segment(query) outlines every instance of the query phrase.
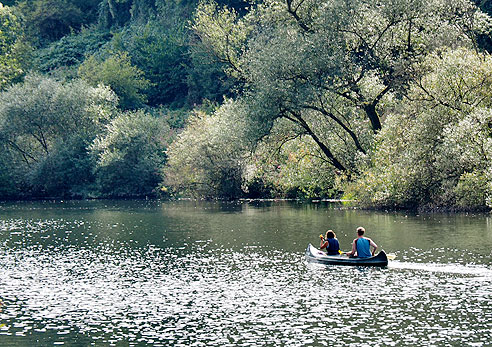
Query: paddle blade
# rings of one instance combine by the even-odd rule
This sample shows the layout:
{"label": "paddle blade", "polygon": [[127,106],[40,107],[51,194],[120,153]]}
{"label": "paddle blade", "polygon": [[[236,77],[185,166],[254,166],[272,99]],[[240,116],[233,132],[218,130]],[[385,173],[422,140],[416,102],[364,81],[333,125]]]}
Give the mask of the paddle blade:
{"label": "paddle blade", "polygon": [[387,259],[390,260],[394,260],[396,258],[396,254],[392,253],[388,253],[390,254],[387,254]]}

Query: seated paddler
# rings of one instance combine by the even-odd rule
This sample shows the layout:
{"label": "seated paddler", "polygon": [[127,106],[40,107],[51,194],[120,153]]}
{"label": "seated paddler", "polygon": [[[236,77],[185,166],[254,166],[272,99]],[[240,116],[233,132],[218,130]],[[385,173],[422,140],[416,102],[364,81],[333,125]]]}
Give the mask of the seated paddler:
{"label": "seated paddler", "polygon": [[[357,238],[353,240],[352,245],[352,251],[344,253],[350,257],[355,256],[361,258],[367,258],[375,255],[376,249],[378,248],[377,244],[369,238],[363,236],[366,230],[362,227],[357,227]],[[372,246],[372,251],[370,250]]]}
{"label": "seated paddler", "polygon": [[323,235],[320,235],[321,242],[320,245],[320,249],[326,249],[328,255],[338,255],[341,253],[338,238],[337,240],[336,235],[332,230],[328,230],[324,238]]}

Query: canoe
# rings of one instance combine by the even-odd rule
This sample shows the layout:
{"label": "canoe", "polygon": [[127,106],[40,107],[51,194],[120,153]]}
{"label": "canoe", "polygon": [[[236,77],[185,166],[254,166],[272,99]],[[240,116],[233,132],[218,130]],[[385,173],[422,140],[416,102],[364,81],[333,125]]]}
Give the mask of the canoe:
{"label": "canoe", "polygon": [[308,244],[305,255],[306,261],[311,262],[318,263],[328,265],[339,265],[362,266],[372,266],[383,267],[388,265],[388,259],[386,254],[384,251],[380,251],[377,255],[368,258],[348,257],[344,255],[337,255],[329,256],[312,245]]}

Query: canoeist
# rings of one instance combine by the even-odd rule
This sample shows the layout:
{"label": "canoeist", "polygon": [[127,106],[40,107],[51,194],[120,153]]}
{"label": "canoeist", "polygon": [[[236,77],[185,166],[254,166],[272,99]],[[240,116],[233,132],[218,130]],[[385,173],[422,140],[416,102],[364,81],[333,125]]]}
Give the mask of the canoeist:
{"label": "canoeist", "polygon": [[[350,257],[355,256],[361,258],[365,258],[370,257],[375,255],[375,252],[378,247],[370,238],[364,237],[365,229],[362,227],[358,227],[357,232],[358,238],[354,239],[352,245],[352,251],[344,253]],[[370,251],[371,245],[373,248],[372,252]]]}
{"label": "canoeist", "polygon": [[320,245],[320,249],[322,249],[326,248],[328,256],[329,255],[338,255],[340,250],[339,242],[337,238],[336,239],[336,235],[332,230],[328,230],[324,238],[321,234],[320,237],[321,240]]}

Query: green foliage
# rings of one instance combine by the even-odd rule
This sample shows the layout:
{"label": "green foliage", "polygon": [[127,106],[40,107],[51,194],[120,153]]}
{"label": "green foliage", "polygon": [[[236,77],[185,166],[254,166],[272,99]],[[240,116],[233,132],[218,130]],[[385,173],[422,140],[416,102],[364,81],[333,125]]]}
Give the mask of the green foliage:
{"label": "green foliage", "polygon": [[[9,162],[10,173],[18,179],[11,182],[9,190],[15,190],[26,196],[35,195],[40,196],[67,195],[84,180],[80,175],[87,175],[87,158],[83,143],[89,141],[101,131],[104,124],[110,120],[116,110],[117,97],[106,87],[93,88],[80,80],[64,83],[51,78],[34,75],[29,75],[22,84],[15,85],[0,94],[0,142],[4,151],[0,154],[1,160]],[[69,172],[81,174],[71,176]]]}
{"label": "green foliage", "polygon": [[99,20],[99,24],[108,29],[115,27],[119,27],[123,25],[128,22],[131,18],[131,11],[133,0],[102,0],[100,5]]}
{"label": "green foliage", "polygon": [[0,199],[12,199],[17,198],[22,196],[22,181],[19,174],[23,174],[17,168],[17,164],[15,156],[10,152],[8,146],[4,142],[0,142]]}
{"label": "green foliage", "polygon": [[94,197],[95,179],[93,172],[95,165],[93,157],[88,153],[87,148],[89,144],[88,138],[78,134],[69,137],[63,141],[56,142],[50,152],[32,165],[27,178],[32,187],[30,195],[36,197],[44,197],[83,198]]}
{"label": "green foliage", "polygon": [[[449,134],[456,135],[467,126],[460,121],[470,118],[478,108],[489,107],[490,91],[489,56],[477,54],[477,34],[490,32],[491,19],[468,1],[357,1],[299,1],[268,0],[259,3],[242,17],[232,10],[209,2],[198,6],[193,28],[201,39],[228,67],[229,74],[241,81],[241,89],[236,101],[243,106],[242,113],[249,121],[244,124],[256,127],[257,132],[248,131],[257,140],[275,132],[280,119],[290,122],[293,135],[298,139],[312,138],[306,153],[313,153],[311,145],[317,146],[323,158],[335,168],[339,177],[360,178],[350,185],[346,194],[355,196],[366,206],[406,208],[448,206],[472,207],[483,206],[489,197],[488,163],[477,153],[487,147],[469,144],[464,138],[477,138],[477,133],[481,133],[481,144],[491,137],[483,128],[468,131],[468,135],[453,141]],[[459,155],[449,153],[454,149],[467,154],[467,160],[473,157],[474,165],[458,159]],[[298,169],[295,175],[284,175],[297,183],[303,183],[302,170]],[[295,154],[284,162],[307,167]],[[332,175],[324,187],[334,187],[337,180]],[[452,145],[455,143],[468,144],[469,152]],[[277,172],[271,171],[265,177],[281,177]],[[314,180],[319,174],[309,176],[306,182]],[[306,195],[317,194],[307,188]],[[290,151],[303,153],[299,147]],[[272,137],[273,143],[284,143]],[[473,188],[475,195],[465,193]],[[263,177],[254,181],[266,182]],[[276,186],[269,180],[267,186]],[[465,196],[474,198],[466,202]]]}
{"label": "green foliage", "polygon": [[139,25],[144,24],[150,19],[157,17],[165,21],[170,18],[180,18],[182,22],[186,21],[190,16],[194,8],[199,0],[102,0],[100,5],[99,18],[99,24],[106,28],[115,28],[122,27],[138,23]]}
{"label": "green foliage", "polygon": [[93,55],[84,61],[84,62],[79,68],[79,73],[80,77],[89,82],[91,85],[96,86],[100,84],[108,86],[117,94],[120,100],[119,104],[122,109],[133,109],[143,105],[146,100],[145,91],[150,85],[149,81],[143,76],[143,72],[139,69],[131,64],[130,58],[126,52],[116,52],[103,61],[101,61]]}
{"label": "green foliage", "polygon": [[475,26],[484,24],[477,9],[467,1],[415,1],[397,2],[390,0],[372,2],[362,1],[296,1],[269,0],[261,2],[242,18],[229,8],[221,8],[213,2],[201,4],[197,9],[193,28],[205,44],[209,46],[221,60],[229,65],[229,73],[244,82],[244,88],[240,97],[249,109],[248,116],[264,126],[264,135],[269,132],[277,118],[284,118],[303,128],[337,170],[351,175],[359,173],[359,158],[371,150],[373,134],[381,129],[384,119],[391,108],[394,99],[404,94],[414,80],[423,73],[419,65],[429,53],[450,45],[473,46],[472,36]]}
{"label": "green foliage", "polygon": [[187,72],[188,104],[193,105],[199,104],[206,100],[218,102],[222,102],[224,97],[232,97],[232,91],[236,85],[234,79],[228,77],[225,72],[226,68],[226,64],[217,59],[206,47],[202,42],[193,42],[189,49],[190,61]]}
{"label": "green foliage", "polygon": [[92,23],[96,20],[96,16],[100,0],[22,0],[18,6],[23,15],[27,33],[30,39],[35,45],[42,46],[59,39],[68,34],[73,30],[78,30],[83,26]]}
{"label": "green foliage", "polygon": [[183,21],[179,22],[177,18],[167,20],[172,21],[171,25],[165,25],[160,21],[149,21],[145,25],[133,24],[123,31],[118,38],[119,48],[127,51],[133,63],[153,85],[146,92],[149,105],[155,106],[163,104],[181,107],[185,103],[188,91],[187,86],[188,47],[186,41],[187,33]]}
{"label": "green foliage", "polygon": [[468,209],[478,209],[487,206],[491,207],[492,191],[492,108],[478,108],[471,113],[467,115],[457,124],[452,124],[446,127],[443,132],[443,152],[446,157],[453,159],[452,164],[445,167],[448,171],[452,170],[460,174],[459,179],[454,188],[451,185],[452,194],[456,196],[456,203],[458,207]]}
{"label": "green foliage", "polygon": [[239,75],[240,69],[240,57],[248,36],[253,27],[245,20],[241,20],[236,11],[225,6],[220,7],[214,2],[201,2],[196,9],[192,28],[206,46],[211,48],[222,62],[228,64],[228,72],[232,75],[239,78],[244,77]]}
{"label": "green foliage", "polygon": [[334,192],[334,171],[319,153],[310,138],[299,135],[289,123],[281,122],[275,126],[275,131],[254,148],[248,131],[253,128],[247,124],[242,104],[228,100],[212,114],[197,112],[189,120],[186,127],[168,150],[169,161],[165,171],[165,184],[167,190],[178,195],[199,198],[212,198],[217,197],[229,199],[247,196],[253,198],[266,197],[312,198],[332,196]]}
{"label": "green foliage", "polygon": [[147,112],[155,117],[159,117],[166,121],[170,128],[175,132],[180,130],[184,127],[190,111],[186,108],[172,109],[162,106],[163,107],[150,108],[146,109]]}
{"label": "green foliage", "polygon": [[249,197],[260,197],[255,195],[260,188],[267,197],[278,197],[307,199],[324,197],[332,198],[336,191],[334,187],[335,181],[335,172],[323,157],[310,137],[300,135],[285,121],[279,121],[275,126],[271,134],[263,139],[257,147],[249,163],[246,178],[246,184]]}
{"label": "green foliage", "polygon": [[89,29],[83,29],[79,32],[68,35],[42,49],[36,50],[33,64],[35,68],[44,73],[66,68],[77,68],[84,61],[85,57],[95,54],[110,38],[110,34],[106,31],[100,31],[93,28]]}
{"label": "green foliage", "polygon": [[492,196],[491,177],[484,176],[483,173],[477,172],[471,173],[464,173],[460,178],[453,192],[456,196],[456,203],[459,208],[468,209],[484,209],[488,202],[488,207],[492,207],[490,203],[490,197]]}
{"label": "green foliage", "polygon": [[0,90],[4,89],[11,83],[16,81],[22,76],[24,72],[22,63],[28,50],[28,48],[23,41],[23,33],[20,20],[19,20],[10,7],[4,7],[0,2]]}
{"label": "green foliage", "polygon": [[242,196],[242,180],[245,161],[247,153],[248,143],[243,133],[244,125],[244,120],[241,116],[241,106],[228,101],[212,114],[197,112],[189,118],[186,128],[178,136],[176,140],[168,149],[168,165],[164,171],[165,177],[165,186],[167,190],[179,195],[198,198],[223,198],[230,199]]}
{"label": "green foliage", "polygon": [[[217,60],[206,47],[193,36],[187,25],[191,11],[190,7],[194,2],[187,3],[172,1],[156,1],[153,5],[145,1],[134,1],[132,15],[134,19],[116,34],[112,42],[115,49],[128,52],[132,63],[142,71],[144,75],[152,84],[152,88],[148,88],[146,92],[148,105],[153,106],[165,105],[172,108],[187,107],[201,104],[204,99],[221,102],[232,86],[231,79],[226,77],[224,72],[225,64]],[[144,12],[150,12],[151,16],[143,16]]]}
{"label": "green foliage", "polygon": [[[97,196],[130,197],[156,194],[165,173],[164,190],[179,195],[210,198],[265,197],[314,198],[340,196],[340,186],[347,184],[344,196],[356,197],[364,206],[391,208],[432,208],[445,206],[460,209],[492,207],[491,58],[479,49],[490,49],[491,18],[467,0],[373,0],[283,0],[199,2],[195,0],[18,0],[0,8],[0,155],[0,197]],[[61,79],[30,75],[21,83],[29,68]],[[490,1],[475,1],[486,13],[490,11]],[[187,121],[191,106],[196,113]],[[173,139],[167,154],[163,152]],[[38,48],[31,54],[30,45]]]}
{"label": "green foliage", "polygon": [[478,56],[474,51],[463,49],[446,51],[429,57],[425,63],[430,72],[421,79],[420,83],[412,88],[409,98],[399,108],[400,112],[388,118],[382,131],[378,136],[378,144],[374,157],[374,163],[351,188],[359,200],[365,205],[382,207],[413,208],[418,207],[429,208],[451,206],[462,209],[485,207],[486,200],[491,196],[490,185],[490,166],[492,152],[490,124],[492,120],[490,108],[492,104],[492,78],[490,74],[492,66],[492,58],[487,54]]}
{"label": "green foliage", "polygon": [[96,138],[90,148],[97,161],[96,173],[100,194],[105,197],[138,197],[156,195],[156,191],[161,181],[160,171],[165,161],[165,149],[169,135],[169,128],[166,122],[162,119],[154,117],[141,111],[123,113],[110,122],[103,133]]}

